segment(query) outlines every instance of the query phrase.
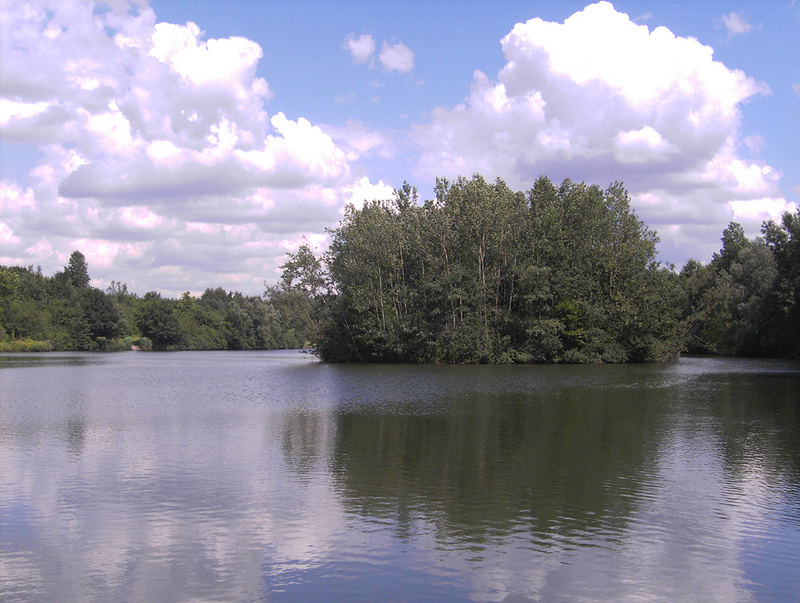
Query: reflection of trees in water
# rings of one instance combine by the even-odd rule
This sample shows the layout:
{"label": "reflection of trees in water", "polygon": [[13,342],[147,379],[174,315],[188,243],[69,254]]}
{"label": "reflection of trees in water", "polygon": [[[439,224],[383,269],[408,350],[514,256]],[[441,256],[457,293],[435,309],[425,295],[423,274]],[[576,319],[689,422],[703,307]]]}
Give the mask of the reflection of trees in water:
{"label": "reflection of trees in water", "polygon": [[70,452],[75,456],[79,456],[83,450],[85,444],[86,430],[86,422],[83,416],[68,418],[67,425],[67,440]]}
{"label": "reflection of trees in water", "polygon": [[441,537],[455,532],[460,538],[478,541],[490,536],[522,528],[544,533],[568,534],[605,527],[616,533],[634,505],[655,460],[666,409],[647,391],[566,389],[549,399],[539,395],[505,397],[489,396],[465,401],[457,415],[421,415],[345,413],[339,415],[334,463],[344,485],[345,504],[368,516],[392,516],[400,525],[422,515],[437,518]]}
{"label": "reflection of trees in water", "polygon": [[719,375],[712,375],[702,379],[702,387],[714,389],[715,394],[707,412],[715,418],[715,427],[720,439],[721,452],[725,460],[725,468],[733,478],[743,478],[745,473],[756,473],[765,478],[783,478],[796,483],[800,482],[800,409],[798,393],[800,389],[800,374],[788,372],[765,373],[757,375],[730,372]]}
{"label": "reflection of trees in water", "polygon": [[731,485],[759,475],[759,484],[774,478],[797,483],[800,472],[800,408],[797,404],[798,374],[746,375],[728,369],[718,374],[706,374],[663,387],[617,385],[593,388],[570,387],[526,394],[466,396],[452,402],[449,413],[440,406],[430,414],[409,414],[409,406],[375,412],[341,411],[337,417],[332,467],[342,487],[344,505],[365,517],[383,517],[396,523],[400,534],[412,532],[415,519],[425,518],[438,527],[438,536],[476,543],[522,529],[545,539],[599,532],[608,540],[619,536],[636,509],[658,494],[661,459],[676,435],[710,445],[696,451],[712,456],[696,460],[700,464],[721,462]]}
{"label": "reflection of trees in water", "polygon": [[307,477],[320,468],[318,462],[325,462],[330,454],[335,424],[330,414],[325,413],[292,411],[285,415],[282,433],[282,448],[285,460],[299,476]]}

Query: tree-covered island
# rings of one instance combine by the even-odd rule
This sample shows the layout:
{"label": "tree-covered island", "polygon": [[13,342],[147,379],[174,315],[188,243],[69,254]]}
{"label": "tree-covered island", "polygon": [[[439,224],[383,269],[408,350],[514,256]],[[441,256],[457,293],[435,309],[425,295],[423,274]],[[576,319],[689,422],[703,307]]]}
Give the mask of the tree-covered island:
{"label": "tree-covered island", "polygon": [[615,183],[606,189],[565,180],[558,186],[541,176],[528,192],[512,191],[501,179],[491,183],[477,175],[469,179],[437,180],[434,199],[420,203],[415,189],[405,183],[391,200],[365,202],[362,208],[349,207],[339,226],[331,231],[330,249],[319,258],[305,245],[287,259],[279,284],[268,286],[263,296],[247,296],[219,288],[170,300],[152,291],[141,297],[114,280],[105,292],[91,287],[85,256],[75,250],[63,270],[49,277],[32,267],[0,266],[0,351],[149,349],[164,350],[314,348],[327,361],[480,363],[643,362],[672,360],[682,352],[758,356],[800,356],[800,211],[784,214],[781,224],[764,222],[761,236],[749,240],[740,225],[732,222],[722,234],[722,248],[707,265],[692,259],[679,272],[656,261],[657,235],[637,218],[623,184]]}

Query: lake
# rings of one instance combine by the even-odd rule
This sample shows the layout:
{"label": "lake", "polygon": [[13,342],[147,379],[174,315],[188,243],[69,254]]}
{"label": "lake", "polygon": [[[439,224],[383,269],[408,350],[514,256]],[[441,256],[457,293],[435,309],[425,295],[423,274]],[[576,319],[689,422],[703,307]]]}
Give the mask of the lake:
{"label": "lake", "polygon": [[487,366],[327,365],[296,351],[10,355],[0,355],[0,599],[4,601],[174,600],[553,601],[779,601],[800,599],[800,366],[792,362],[687,357],[674,364],[610,366]]}

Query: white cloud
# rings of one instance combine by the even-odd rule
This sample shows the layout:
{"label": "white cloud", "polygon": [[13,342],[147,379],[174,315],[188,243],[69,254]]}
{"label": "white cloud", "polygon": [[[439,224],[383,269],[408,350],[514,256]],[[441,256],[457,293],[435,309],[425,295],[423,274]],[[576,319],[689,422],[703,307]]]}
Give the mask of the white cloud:
{"label": "white cloud", "polygon": [[675,145],[670,143],[658,132],[650,126],[644,126],[636,130],[620,131],[615,138],[615,158],[621,163],[644,163],[664,161],[668,159],[668,155],[674,153],[676,149]]}
{"label": "white cloud", "polygon": [[758,154],[761,150],[765,144],[765,140],[763,136],[759,135],[750,135],[752,136],[747,136],[742,139],[743,144],[750,152],[754,154]]}
{"label": "white cloud", "polygon": [[0,213],[5,217],[13,215],[30,208],[34,207],[35,203],[33,191],[29,189],[24,190],[15,183],[6,181],[0,181]]}
{"label": "white cloud", "polygon": [[2,242],[4,246],[11,245],[16,245],[20,243],[20,239],[14,235],[12,229],[6,224],[0,221],[0,242]]}
{"label": "white cloud", "polygon": [[157,23],[151,36],[152,44],[149,54],[170,67],[194,85],[238,82],[240,86],[242,81],[252,81],[252,88],[241,87],[236,93],[255,93],[266,97],[269,93],[266,82],[253,77],[258,60],[262,57],[262,51],[259,45],[245,38],[237,37],[201,41],[202,32],[195,23],[189,22],[184,26],[166,23]]}
{"label": "white cloud", "polygon": [[346,121],[344,125],[338,126],[325,125],[324,129],[338,146],[346,151],[349,160],[356,161],[362,157],[374,154],[383,159],[391,159],[396,155],[397,144],[393,137],[385,132],[371,129],[357,121],[351,119]]}
{"label": "white cloud", "polygon": [[89,265],[102,268],[110,266],[118,256],[123,255],[129,258],[141,256],[145,249],[145,244],[141,243],[122,243],[114,241],[92,238],[87,239],[77,239],[70,242],[73,248],[81,250],[84,254]]}
{"label": "white cloud", "polygon": [[363,177],[348,189],[348,204],[352,205],[357,208],[362,208],[365,202],[376,199],[380,200],[393,199],[395,190],[391,187],[381,182],[377,184],[372,184],[367,177]]}
{"label": "white cloud", "polygon": [[[0,60],[4,80],[0,92],[0,134],[7,140],[39,146],[41,161],[30,173],[27,187],[10,180],[0,182],[3,207],[2,236],[5,256],[25,265],[41,263],[45,272],[59,270],[73,248],[83,249],[96,282],[124,279],[134,291],[157,286],[168,294],[234,283],[248,293],[261,293],[264,279],[276,278],[277,261],[287,251],[281,242],[323,237],[325,228],[335,223],[356,190],[384,192],[385,186],[352,174],[350,162],[381,144],[366,133],[335,139],[303,116],[291,119],[280,111],[268,116],[264,104],[272,95],[268,83],[255,72],[263,52],[259,44],[244,38],[207,39],[196,24],[157,23],[152,9],[138,3],[115,2],[105,11],[95,11],[92,1],[35,0],[20,10],[4,7]],[[368,35],[353,40],[354,57],[371,55],[375,46]]]}
{"label": "white cloud", "polygon": [[[387,71],[408,72],[412,71],[414,67],[414,52],[399,40],[391,43],[383,39],[378,58],[383,69]],[[350,33],[345,39],[343,47],[350,52],[355,62],[361,64],[369,63],[370,69],[374,66],[373,58],[376,47],[372,34],[362,34],[359,38]]]}
{"label": "white cloud", "polygon": [[124,207],[119,209],[120,220],[127,226],[134,228],[151,229],[160,226],[165,221],[162,217],[154,213],[146,207],[140,206],[132,206],[130,207]]}
{"label": "white cloud", "polygon": [[737,200],[731,201],[730,204],[734,212],[734,218],[740,221],[747,220],[759,224],[765,220],[774,220],[779,223],[782,216],[786,211],[792,213],[797,210],[797,205],[791,202],[787,202],[785,198],[759,198],[761,199]]}
{"label": "white cloud", "polygon": [[732,12],[728,14],[722,15],[721,19],[729,34],[734,35],[746,33],[752,30],[752,26],[742,15]]}
{"label": "white cloud", "polygon": [[410,72],[414,66],[414,54],[406,45],[401,42],[390,44],[384,40],[379,57],[382,66],[388,71]]}
{"label": "white cloud", "polygon": [[[713,59],[713,50],[695,39],[676,36],[666,28],[638,25],[607,2],[598,2],[558,23],[535,19],[516,24],[501,42],[506,61],[494,80],[477,70],[465,103],[433,110],[431,122],[415,126],[412,136],[420,152],[415,174],[420,177],[467,175],[477,171],[488,178],[503,177],[514,187],[528,188],[542,173],[557,182],[566,177],[601,184],[623,180],[641,217],[661,234],[663,257],[678,262],[701,251],[697,241],[691,244],[673,234],[706,224],[719,233],[733,216],[729,201],[779,197],[780,173],[762,162],[740,157],[741,104],[755,96],[769,94],[768,86]],[[693,227],[673,229],[684,221]]]}
{"label": "white cloud", "polygon": [[344,46],[350,53],[356,63],[362,64],[368,62],[372,56],[375,50],[375,43],[371,34],[363,34],[356,38],[353,34],[349,34],[345,40]]}
{"label": "white cloud", "polygon": [[28,103],[18,102],[4,98],[0,98],[0,126],[4,125],[13,120],[24,120],[33,118],[43,113],[49,104],[44,102]]}

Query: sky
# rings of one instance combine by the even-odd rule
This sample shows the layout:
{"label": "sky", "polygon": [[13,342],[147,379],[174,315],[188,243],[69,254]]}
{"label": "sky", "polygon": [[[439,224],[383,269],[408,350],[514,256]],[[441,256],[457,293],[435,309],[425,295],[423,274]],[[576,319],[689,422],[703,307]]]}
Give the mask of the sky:
{"label": "sky", "polygon": [[709,262],[729,221],[739,221],[750,236],[758,235],[761,222],[797,209],[800,197],[800,2],[794,0],[711,2],[616,2],[435,0],[410,2],[205,0],[31,0],[0,0],[0,265],[40,266],[46,275],[62,269],[75,248],[86,256],[93,285],[105,289],[114,279],[138,294],[153,290],[172,296],[218,287],[257,296],[280,277],[280,264],[303,243],[323,251],[347,204],[389,198],[405,180],[417,187],[422,199],[432,197],[435,178],[480,175],[526,192],[540,175],[604,186],[622,180],[640,219],[659,234],[659,259],[681,267],[690,257]]}

